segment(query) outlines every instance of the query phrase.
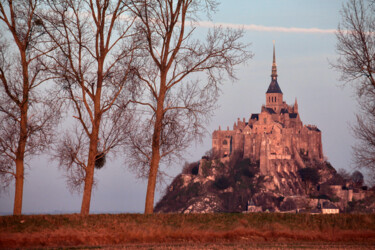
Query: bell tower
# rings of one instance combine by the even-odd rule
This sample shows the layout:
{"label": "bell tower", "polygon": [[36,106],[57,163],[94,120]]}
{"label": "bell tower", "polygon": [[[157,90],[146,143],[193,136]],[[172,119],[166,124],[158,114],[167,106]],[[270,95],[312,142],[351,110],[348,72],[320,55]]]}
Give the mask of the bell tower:
{"label": "bell tower", "polygon": [[274,110],[277,113],[279,113],[282,107],[283,103],[283,94],[277,81],[277,68],[275,52],[275,41],[273,41],[273,60],[272,67],[271,82],[266,93],[266,108],[270,108]]}

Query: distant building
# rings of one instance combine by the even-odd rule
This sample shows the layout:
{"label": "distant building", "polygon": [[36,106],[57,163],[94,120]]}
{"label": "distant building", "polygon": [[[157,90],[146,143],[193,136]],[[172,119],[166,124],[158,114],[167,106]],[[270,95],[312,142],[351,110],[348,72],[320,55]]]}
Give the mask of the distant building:
{"label": "distant building", "polygon": [[[219,158],[223,158],[231,155],[236,152],[242,154],[244,158],[249,158],[260,162],[260,171],[262,175],[272,175],[276,172],[286,171],[296,172],[297,168],[305,167],[302,158],[312,159],[320,161],[324,160],[322,148],[321,132],[316,126],[310,125],[303,125],[299,114],[297,100],[296,98],[294,105],[288,105],[283,99],[283,94],[277,80],[277,69],[275,53],[275,45],[273,48],[273,62],[272,67],[271,82],[266,93],[266,104],[261,107],[261,112],[252,114],[248,120],[238,118],[238,121],[234,123],[232,130],[215,130],[212,135],[212,142],[213,154]],[[290,159],[294,159],[298,164],[283,164]],[[287,166],[288,169],[283,169]]]}
{"label": "distant building", "polygon": [[253,200],[251,198],[251,200],[247,202],[247,211],[246,211],[247,213],[258,212],[262,212],[262,207],[260,206],[256,206]]}
{"label": "distant building", "polygon": [[325,214],[338,214],[339,212],[339,208],[333,204],[331,203],[323,203],[323,205],[321,209],[322,213]]}

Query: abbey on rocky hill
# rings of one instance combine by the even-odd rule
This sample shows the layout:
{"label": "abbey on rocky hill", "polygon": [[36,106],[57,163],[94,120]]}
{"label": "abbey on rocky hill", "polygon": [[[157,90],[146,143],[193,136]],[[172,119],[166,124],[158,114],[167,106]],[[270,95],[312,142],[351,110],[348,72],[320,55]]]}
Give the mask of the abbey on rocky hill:
{"label": "abbey on rocky hill", "polygon": [[262,106],[260,114],[252,114],[249,120],[239,120],[234,124],[233,129],[224,131],[220,129],[213,132],[212,141],[212,152],[202,157],[200,161],[184,165],[182,172],[169,185],[165,194],[157,204],[154,211],[161,213],[202,213],[225,212],[258,212],[262,211],[281,212],[333,213],[353,211],[370,212],[375,211],[375,196],[373,191],[369,191],[358,183],[341,176],[325,158],[322,151],[321,131],[315,126],[309,125],[303,125],[299,114],[297,101],[292,105],[287,105],[283,100],[283,94],[277,81],[277,71],[274,46],[273,51],[272,78],[266,94],[266,104]]}
{"label": "abbey on rocky hill", "polygon": [[297,169],[282,169],[285,168],[297,168],[296,164],[284,164],[293,158],[296,161],[300,168],[305,167],[301,156],[308,159],[323,162],[323,156],[321,136],[321,132],[315,125],[303,125],[298,110],[297,98],[293,106],[287,104],[283,99],[283,93],[277,81],[277,68],[275,54],[275,44],[273,50],[273,62],[272,67],[271,82],[266,93],[266,105],[262,105],[260,114],[252,114],[248,121],[239,119],[234,125],[232,130],[223,131],[220,127],[214,131],[212,137],[212,147],[214,156],[220,158],[224,158],[236,153],[240,153],[245,158],[253,159],[260,162],[260,173],[263,175],[271,175],[276,172],[296,172]]}

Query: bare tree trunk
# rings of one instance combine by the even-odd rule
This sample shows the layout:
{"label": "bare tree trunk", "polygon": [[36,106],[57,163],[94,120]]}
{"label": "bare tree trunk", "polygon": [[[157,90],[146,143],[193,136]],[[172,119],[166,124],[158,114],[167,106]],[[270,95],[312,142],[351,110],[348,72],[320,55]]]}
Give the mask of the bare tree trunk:
{"label": "bare tree trunk", "polygon": [[[90,210],[91,197],[94,178],[95,164],[98,149],[99,136],[99,132],[101,117],[100,105],[101,91],[102,86],[103,82],[103,65],[104,57],[100,57],[98,60],[98,69],[97,76],[98,74],[97,87],[96,92],[94,100],[94,118],[92,130],[91,134],[89,135],[90,139],[89,153],[88,156],[87,166],[85,170],[86,174],[84,189],[81,208],[81,215],[88,215]],[[101,49],[103,46],[101,43]]]}
{"label": "bare tree trunk", "polygon": [[154,200],[154,196],[156,183],[157,175],[160,159],[160,142],[161,124],[161,120],[159,115],[157,113],[154,130],[153,136],[152,147],[152,155],[150,167],[150,170],[148,178],[148,183],[146,197],[145,210],[145,214],[152,214],[153,212]]}
{"label": "bare tree trunk", "polygon": [[157,104],[156,117],[155,121],[154,128],[152,143],[152,155],[151,159],[150,170],[148,178],[148,183],[146,197],[145,210],[145,214],[153,214],[154,198],[155,190],[157,178],[158,169],[161,156],[160,155],[160,143],[162,128],[162,124],[164,112],[164,103],[166,88],[166,74],[161,74],[161,85],[160,92]]}
{"label": "bare tree trunk", "polygon": [[16,166],[15,185],[15,191],[14,204],[13,215],[21,215],[22,211],[23,192],[24,174],[24,164],[23,157],[18,159],[18,157],[17,156],[16,162]]}
{"label": "bare tree trunk", "polygon": [[97,136],[96,139],[91,140],[90,143],[90,150],[88,158],[88,164],[86,170],[86,175],[84,189],[81,208],[81,215],[88,215],[90,210],[91,197],[92,191],[93,181],[94,177],[95,159],[97,148]]}
{"label": "bare tree trunk", "polygon": [[20,135],[16,156],[16,164],[15,187],[15,192],[14,205],[13,214],[16,215],[20,215],[22,212],[23,191],[24,175],[24,157],[26,145],[27,137],[27,106],[25,103],[23,106],[21,117]]}
{"label": "bare tree trunk", "polygon": [[150,171],[148,179],[148,183],[146,197],[145,210],[145,214],[153,214],[154,199],[156,183],[158,168],[160,160],[160,144],[156,145],[153,141],[158,140],[160,141],[160,127],[159,129],[155,126],[153,139],[152,152],[152,158],[150,166]]}
{"label": "bare tree trunk", "polygon": [[[88,160],[87,166],[85,170],[86,175],[83,195],[81,209],[81,215],[88,215],[90,210],[91,197],[94,178],[95,162],[97,154],[98,140],[99,136],[100,116],[96,114],[96,118],[94,122],[92,132],[90,138],[90,142]],[[97,106],[98,101],[93,105],[95,105],[95,109],[100,106],[98,104]],[[98,111],[94,113],[98,114],[100,112]]]}
{"label": "bare tree trunk", "polygon": [[20,108],[20,128],[18,145],[16,153],[16,158],[15,162],[16,164],[15,187],[15,193],[13,215],[20,215],[22,212],[23,195],[24,173],[24,160],[26,145],[28,134],[27,128],[28,126],[27,122],[28,116],[28,99],[29,87],[28,70],[28,66],[25,52],[22,45],[18,47],[20,47],[21,53],[21,61],[23,73],[23,95],[22,102],[19,104]]}

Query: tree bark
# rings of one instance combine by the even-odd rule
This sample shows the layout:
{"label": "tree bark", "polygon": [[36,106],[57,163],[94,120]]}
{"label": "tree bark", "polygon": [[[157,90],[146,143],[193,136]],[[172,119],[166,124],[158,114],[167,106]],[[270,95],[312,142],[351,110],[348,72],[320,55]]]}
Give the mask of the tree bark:
{"label": "tree bark", "polygon": [[22,212],[23,195],[24,173],[24,159],[28,134],[28,126],[27,122],[28,118],[28,104],[29,86],[28,71],[28,67],[25,50],[23,46],[19,46],[21,51],[21,59],[23,79],[23,91],[22,102],[19,103],[20,113],[20,129],[18,145],[16,153],[16,158],[15,162],[16,164],[15,187],[15,193],[13,215],[20,215]]}
{"label": "tree bark", "polygon": [[154,199],[156,183],[158,168],[160,160],[160,146],[155,144],[154,141],[159,140],[160,142],[160,130],[155,127],[154,132],[153,138],[152,153],[152,158],[150,166],[150,170],[148,179],[148,183],[146,197],[145,210],[145,214],[153,214]]}
{"label": "tree bark", "polygon": [[[92,131],[90,135],[90,142],[88,160],[87,166],[85,170],[86,173],[84,190],[81,208],[81,215],[88,215],[90,211],[90,207],[92,191],[93,183],[94,179],[95,163],[98,149],[99,135],[99,131],[101,119],[101,99],[103,79],[103,73],[104,59],[105,57],[102,49],[100,49],[100,57],[98,60],[98,67],[97,76],[98,76],[96,92],[94,99],[94,117]],[[100,44],[100,48],[103,48],[103,44]]]}
{"label": "tree bark", "polygon": [[94,124],[90,138],[90,142],[88,160],[87,166],[85,170],[85,182],[83,195],[81,209],[81,215],[88,215],[90,211],[90,207],[92,191],[93,184],[94,178],[95,163],[97,152],[98,142],[99,130],[100,118],[98,118],[94,123]]}
{"label": "tree bark", "polygon": [[20,160],[17,156],[16,162],[16,166],[15,185],[15,191],[14,204],[13,215],[21,215],[22,211],[23,192],[24,174],[24,165],[23,158],[20,158]]}
{"label": "tree bark", "polygon": [[88,158],[88,162],[87,166],[85,170],[86,175],[85,178],[85,182],[83,195],[81,209],[81,215],[88,215],[90,211],[90,207],[92,191],[93,181],[94,177],[95,159],[97,148],[97,138],[95,141],[94,139],[90,141],[90,150]]}
{"label": "tree bark", "polygon": [[152,142],[152,154],[151,159],[150,170],[148,178],[148,183],[146,196],[145,209],[145,214],[153,214],[154,199],[156,183],[158,170],[159,165],[161,156],[160,155],[160,143],[162,128],[162,124],[164,113],[164,102],[166,90],[166,73],[161,73],[161,84],[157,105],[156,115]]}
{"label": "tree bark", "polygon": [[14,204],[13,215],[20,215],[22,212],[23,193],[24,175],[24,159],[27,137],[27,104],[24,104],[21,111],[20,135],[16,156],[16,162],[15,160],[16,165],[15,186],[15,193]]}

